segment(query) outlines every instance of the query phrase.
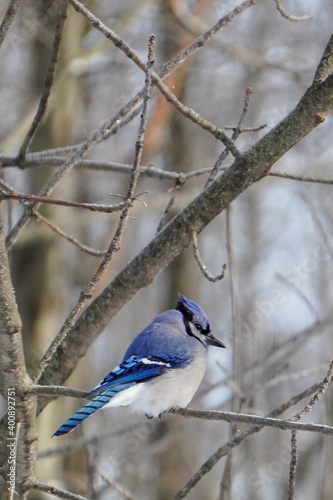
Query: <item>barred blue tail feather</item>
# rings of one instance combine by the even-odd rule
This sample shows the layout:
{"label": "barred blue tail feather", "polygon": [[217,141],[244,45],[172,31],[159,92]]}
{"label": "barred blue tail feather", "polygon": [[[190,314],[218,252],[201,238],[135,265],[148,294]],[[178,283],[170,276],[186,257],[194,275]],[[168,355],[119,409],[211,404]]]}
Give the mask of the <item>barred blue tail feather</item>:
{"label": "barred blue tail feather", "polygon": [[125,384],[120,387],[112,389],[107,389],[100,394],[82,408],[77,412],[70,418],[54,433],[52,437],[56,436],[60,436],[66,434],[70,432],[84,420],[103,407],[108,403],[109,403],[111,398],[121,391],[135,384],[131,383],[132,384]]}
{"label": "barred blue tail feather", "polygon": [[[158,357],[150,357],[140,358],[137,356],[132,356],[124,361],[104,378],[96,388],[86,394],[87,397],[98,394],[92,401],[88,403],[74,415],[69,419],[54,433],[52,437],[62,435],[72,431],[78,425],[84,420],[101,408],[108,404],[113,397],[126,389],[143,381],[146,381],[155,377],[171,366],[164,358]],[[178,358],[178,364],[184,363],[184,359]]]}
{"label": "barred blue tail feather", "polygon": [[194,302],[180,294],[178,301],[175,309],[164,312],[155,318],[133,341],[125,353],[123,362],[105,377],[90,393],[86,394],[87,397],[95,396],[93,400],[88,403],[62,425],[52,436],[60,436],[72,431],[79,424],[95,412],[104,407],[130,406],[132,410],[137,411],[151,417],[156,417],[172,408],[184,407],[188,405],[199,386],[206,370],[208,346],[225,347],[212,333],[208,318],[204,311]]}

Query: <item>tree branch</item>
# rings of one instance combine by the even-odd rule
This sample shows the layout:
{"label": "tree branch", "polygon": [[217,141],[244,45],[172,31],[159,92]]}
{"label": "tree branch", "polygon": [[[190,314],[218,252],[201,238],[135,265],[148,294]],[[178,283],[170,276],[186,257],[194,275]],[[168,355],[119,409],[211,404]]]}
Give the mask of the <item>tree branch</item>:
{"label": "tree branch", "polygon": [[54,76],[57,64],[63,28],[64,28],[66,18],[66,14],[69,0],[58,0],[60,4],[60,10],[58,18],[58,22],[55,31],[52,53],[49,66],[44,84],[44,86],[38,107],[36,113],[29,129],[23,141],[18,154],[18,163],[25,157],[26,152],[40,124],[46,109],[51,90],[53,84]]}
{"label": "tree branch", "polygon": [[[28,393],[32,387],[32,382],[26,372],[21,333],[22,327],[11,282],[8,259],[5,244],[4,231],[0,220],[0,351],[1,381],[1,393],[8,403],[8,413],[9,419],[4,418],[2,422],[3,428],[3,451],[7,457],[7,462],[2,461],[4,468],[4,477],[7,481],[9,468],[12,464],[8,457],[15,457],[14,474],[11,478],[15,484],[9,484],[24,498],[35,479],[36,444],[37,440],[36,411],[36,396]],[[8,484],[2,484],[0,488],[8,494]],[[19,435],[15,434],[19,431]]]}
{"label": "tree branch", "polygon": [[35,490],[44,492],[62,499],[69,500],[89,500],[87,497],[69,492],[69,491],[54,487],[44,483],[38,482],[36,482],[33,487]]}
{"label": "tree branch", "polygon": [[292,420],[287,420],[268,417],[264,417],[241,413],[228,412],[214,411],[215,410],[205,411],[193,410],[189,408],[183,408],[171,411],[171,413],[179,414],[185,417],[189,417],[210,420],[221,420],[229,422],[241,422],[255,425],[279,428],[283,430],[293,430],[300,431],[317,432],[328,435],[333,435],[333,426],[318,424],[296,422]]}
{"label": "tree branch", "polygon": [[[188,494],[202,478],[206,474],[213,468],[220,459],[228,454],[232,449],[240,444],[254,434],[260,431],[263,427],[256,425],[247,427],[244,431],[237,434],[223,446],[219,447],[216,451],[199,469],[174,497],[173,500],[180,500],[187,496]],[[327,376],[322,382],[311,387],[294,397],[271,412],[267,417],[274,419],[279,415],[286,411],[287,409],[296,404],[302,399],[312,394],[316,390],[320,391],[325,383]],[[332,368],[330,365],[330,372]]]}
{"label": "tree branch", "polygon": [[292,112],[239,159],[235,160],[231,167],[213,182],[169,222],[159,234],[129,263],[85,310],[71,329],[63,343],[56,351],[48,368],[40,377],[39,383],[45,385],[58,385],[63,383],[72,372],[80,358],[84,355],[87,349],[124,305],[142,288],[151,283],[157,274],[191,242],[193,231],[199,233],[240,194],[251,185],[267,175],[272,165],[292,147],[321,123],[333,105],[333,77],[329,76],[322,84],[315,84],[310,87]]}
{"label": "tree branch", "polygon": [[2,22],[0,26],[0,46],[1,46],[3,42],[17,11],[21,0],[11,0],[4,17]]}
{"label": "tree branch", "polygon": [[[114,255],[120,247],[129,216],[129,206],[125,206],[122,211],[119,220],[118,226],[112,239],[107,252],[103,260],[97,270],[84,290],[79,301],[69,315],[60,331],[45,354],[35,375],[34,382],[38,381],[42,372],[45,370],[49,362],[58,348],[66,337],[68,332],[73,326],[77,317],[90,297],[96,285],[112,260]],[[142,156],[144,138],[146,129],[148,106],[151,89],[151,75],[154,62],[154,57],[155,35],[149,36],[145,83],[145,90],[143,98],[143,103],[138,132],[138,136],[135,146],[135,155],[126,198],[133,199],[140,173],[140,164]]]}

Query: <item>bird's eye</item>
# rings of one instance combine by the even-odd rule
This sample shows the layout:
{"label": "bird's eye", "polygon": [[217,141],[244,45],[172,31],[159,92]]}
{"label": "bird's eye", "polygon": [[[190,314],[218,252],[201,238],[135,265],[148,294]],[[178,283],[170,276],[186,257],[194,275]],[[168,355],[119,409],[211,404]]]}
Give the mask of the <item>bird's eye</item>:
{"label": "bird's eye", "polygon": [[201,325],[197,323],[194,325],[195,327],[198,331],[202,331],[202,325]]}

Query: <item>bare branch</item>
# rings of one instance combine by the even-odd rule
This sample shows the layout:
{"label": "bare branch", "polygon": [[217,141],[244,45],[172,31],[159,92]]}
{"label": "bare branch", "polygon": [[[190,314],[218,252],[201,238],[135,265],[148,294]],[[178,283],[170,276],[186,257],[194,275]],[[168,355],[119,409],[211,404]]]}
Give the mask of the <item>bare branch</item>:
{"label": "bare branch", "polygon": [[193,54],[199,49],[204,46],[207,42],[211,40],[213,36],[226,26],[236,17],[247,10],[249,8],[258,3],[258,0],[246,0],[237,6],[224,16],[214,25],[204,33],[196,38],[189,46],[184,49],[176,56],[170,61],[164,65],[159,77],[164,78],[168,74],[181,62],[185,60],[188,56]]}
{"label": "bare branch", "polygon": [[333,73],[333,33],[329,40],[322,57],[320,62],[317,68],[313,82],[319,84],[323,82],[327,77]]}
{"label": "bare branch", "polygon": [[38,491],[42,491],[51,495],[57,496],[59,498],[67,500],[90,500],[86,497],[81,496],[83,495],[78,495],[62,489],[39,482],[36,482],[33,487],[34,489]]}
{"label": "bare branch", "polygon": [[[246,91],[243,109],[237,126],[233,129],[233,133],[230,139],[235,142],[241,132],[241,126],[245,118],[248,111],[249,101],[250,103],[250,97],[252,93],[252,89],[249,87]],[[206,182],[205,187],[211,183],[214,179],[219,171],[222,164],[228,155],[229,151],[228,148],[223,150],[214,166]]]}
{"label": "bare branch", "polygon": [[100,432],[89,437],[83,437],[75,438],[63,445],[48,449],[43,451],[38,454],[38,459],[42,459],[46,458],[50,456],[68,453],[73,450],[85,448],[90,445],[94,444],[96,445],[107,440],[120,437],[127,434],[135,431],[142,426],[142,422],[128,426],[125,428],[116,429],[112,431]]}
{"label": "bare branch", "polygon": [[294,291],[298,296],[306,305],[311,313],[314,317],[315,320],[319,320],[319,316],[313,305],[311,303],[309,299],[308,299],[303,291],[288,279],[289,278],[284,276],[279,273],[276,274],[276,275],[279,281]]}
{"label": "bare branch", "polygon": [[21,0],[11,0],[3,19],[3,20],[0,26],[0,48],[2,44],[18,9]]}
{"label": "bare branch", "polygon": [[[190,119],[197,124],[214,135],[217,139],[222,141],[235,158],[240,158],[241,154],[236,147],[234,143],[223,130],[217,127],[202,117],[192,109],[180,102],[177,98],[168,88],[157,74],[152,71],[151,76],[153,82],[164,96],[167,100],[171,104],[186,117]],[[97,28],[121,50],[141,69],[145,71],[145,64],[133,49],[120,37],[107,27],[77,0],[70,0],[70,1],[74,8],[80,12]]]}
{"label": "bare branch", "polygon": [[[172,180],[176,180],[183,177],[186,181],[191,178],[212,172],[210,167],[204,168],[185,173],[181,173],[165,170],[149,165],[140,167],[140,175],[161,179]],[[52,150],[46,150],[45,152],[31,153],[27,154],[25,159],[22,162],[19,167],[23,169],[37,167],[59,167],[64,163],[65,158],[61,156],[52,156]],[[81,159],[75,164],[75,168],[81,168],[99,171],[107,171],[118,172],[124,174],[130,174],[132,165],[108,161],[89,160]],[[333,185],[333,180],[310,176],[289,174],[288,172],[276,171],[271,171],[268,175],[274,177],[278,177],[295,181],[315,183]],[[18,166],[17,161],[17,157],[4,155],[0,155],[0,163],[3,168]],[[252,131],[256,131],[265,127],[264,125],[257,128],[251,129],[241,129],[241,132]],[[235,130],[237,127],[224,127],[225,130]],[[79,146],[69,148],[71,151]],[[220,167],[219,172],[226,169]]]}
{"label": "bare branch", "polygon": [[234,157],[234,158],[241,159],[242,155],[235,145],[233,140],[229,138],[227,134],[220,128],[216,126],[209,121],[204,118],[196,112],[191,108],[181,103],[179,99],[172,93],[164,83],[158,76],[159,75],[153,74],[153,81],[163,95],[169,103],[173,105],[181,114],[212,134],[215,137],[222,142]]}
{"label": "bare branch", "polygon": [[[75,321],[86,303],[91,297],[93,290],[110,263],[114,255],[119,250],[128,219],[129,207],[127,206],[122,210],[117,229],[106,254],[90,282],[83,291],[77,304],[71,312],[60,331],[50,346],[43,358],[36,372],[34,380],[35,382],[39,381],[44,371],[53,357],[58,348],[66,337],[68,332],[73,326]],[[135,157],[127,194],[127,199],[133,198],[140,172],[140,165],[147,119],[148,103],[150,98],[151,82],[151,74],[154,61],[154,54],[155,36],[151,35],[149,39],[148,48],[148,57],[146,69],[145,90],[137,140],[135,147]]]}
{"label": "bare branch", "polygon": [[86,396],[87,392],[79,390],[69,388],[61,386],[49,386],[37,385],[32,388],[30,392],[39,396],[49,395],[52,396],[62,396],[73,397],[82,399]]}
{"label": "bare branch", "polygon": [[[112,213],[117,212],[122,210],[126,207],[133,207],[133,200],[127,200],[117,205],[104,205],[100,204],[72,202],[70,201],[55,199],[45,197],[19,193],[13,190],[8,193],[0,192],[0,200],[9,199],[14,199],[20,201],[27,201],[33,203],[31,204],[41,203],[54,205],[67,207],[85,209],[95,212]],[[0,179],[0,185],[2,184]]]}
{"label": "bare branch", "polygon": [[298,413],[293,417],[292,417],[291,421],[297,421],[301,419],[305,415],[312,410],[313,406],[318,403],[318,402],[327,390],[331,383],[332,383],[333,373],[333,361],[332,361],[329,369],[326,376],[323,381],[318,391],[313,397],[309,403],[305,406],[303,410]]}
{"label": "bare branch", "polygon": [[[218,461],[229,453],[231,449],[232,449],[240,444],[252,435],[260,431],[263,427],[256,425],[247,427],[244,431],[237,434],[227,443],[218,449],[199,469],[182,489],[174,496],[173,500],[180,500],[187,496],[195,486],[202,478],[206,474],[215,466]],[[268,418],[276,419],[276,417],[298,402],[311,394],[316,390],[322,386],[323,382],[322,383],[314,385],[302,392],[271,412],[268,416]]]}
{"label": "bare branch", "polygon": [[126,489],[120,484],[116,481],[108,477],[101,473],[100,474],[101,478],[108,484],[111,486],[119,493],[125,498],[128,500],[134,500],[134,498],[133,494]]}
{"label": "bare branch", "polygon": [[293,430],[291,433],[291,456],[289,472],[289,477],[288,496],[288,500],[294,500],[295,496],[295,483],[296,479],[297,455],[297,431]]}
{"label": "bare branch", "polygon": [[88,247],[72,236],[66,233],[39,213],[37,212],[32,213],[36,219],[44,224],[57,234],[75,245],[81,250],[90,255],[98,257],[104,256],[108,250],[98,250]]}
{"label": "bare branch", "polygon": [[[36,396],[27,394],[32,387],[32,383],[26,371],[21,334],[21,320],[18,312],[11,280],[7,253],[5,248],[4,231],[0,220],[0,351],[1,381],[2,395],[6,398],[12,419],[6,423],[5,453],[14,453],[16,457],[16,481],[15,488],[20,495],[25,496],[35,479],[35,465],[37,436],[36,417]],[[7,459],[5,478],[7,479],[7,474],[10,463]],[[8,495],[7,484],[4,484],[5,489]],[[17,431],[20,439],[15,439]]]}
{"label": "bare branch", "polygon": [[296,175],[290,174],[286,172],[276,171],[270,171],[269,176],[284,178],[291,180],[299,181],[304,182],[318,183],[323,184],[327,184],[331,185],[333,184],[333,180],[328,179],[324,179],[316,177],[312,177],[303,175]]}
{"label": "bare branch", "polygon": [[178,174],[178,176],[174,185],[172,189],[172,193],[170,198],[164,210],[161,218],[159,222],[156,230],[156,234],[159,233],[163,226],[170,210],[174,203],[176,197],[180,190],[186,182],[186,178],[182,174]]}
{"label": "bare branch", "polygon": [[[50,365],[39,382],[46,385],[61,384],[74,369],[78,360],[114,316],[141,288],[152,282],[158,272],[163,268],[191,242],[193,230],[198,234],[242,192],[255,182],[267,175],[272,165],[284,154],[318,125],[333,106],[332,98],[333,78],[329,77],[320,86],[310,87],[292,112],[274,128],[269,132],[227,170],[213,182],[179,213],[174,218],[112,281],[79,317],[68,333],[65,345],[56,352]],[[58,366],[58,356],[61,356],[62,370],[54,370],[52,366]]]}
{"label": "bare branch", "polygon": [[[185,173],[180,173],[173,171],[169,171],[158,168],[151,165],[140,166],[140,175],[156,178],[163,180],[172,180],[180,182],[184,179],[186,180],[191,178],[209,173],[211,168],[204,168]],[[26,158],[21,163],[19,168],[48,167],[58,167],[62,165],[66,158],[63,156],[54,156],[50,150],[46,150],[44,153],[40,152],[27,154]],[[103,161],[82,159],[75,164],[75,168],[82,168],[97,171],[105,171],[116,172],[128,175],[132,172],[133,165],[109,161]],[[0,155],[0,163],[3,168],[18,166],[17,161],[17,157]]]}
{"label": "bare branch", "polygon": [[333,426],[324,425],[320,424],[304,423],[297,422],[292,419],[286,420],[269,417],[263,417],[249,414],[229,412],[215,411],[212,410],[206,411],[193,410],[189,408],[184,409],[180,409],[172,411],[171,412],[187,417],[197,418],[209,420],[221,420],[229,422],[241,422],[256,425],[272,427],[278,428],[284,430],[295,430],[302,431],[317,432],[328,435],[333,435]]}
{"label": "bare branch", "polygon": [[313,14],[309,14],[302,16],[294,16],[289,14],[282,6],[280,0],[275,0],[277,8],[277,9],[283,17],[289,20],[294,22],[305,21],[313,19],[314,15]]}
{"label": "bare branch", "polygon": [[30,144],[41,122],[43,116],[46,110],[47,105],[54,79],[54,76],[57,64],[63,28],[65,23],[68,4],[68,0],[59,0],[60,5],[60,9],[58,17],[58,22],[55,31],[53,47],[49,66],[38,108],[29,130],[20,148],[18,155],[18,163],[23,159]]}
{"label": "bare branch", "polygon": [[208,280],[212,282],[216,282],[223,279],[227,268],[226,264],[223,265],[221,274],[215,277],[211,275],[201,259],[198,247],[196,232],[194,230],[192,234],[192,239],[194,256],[198,264],[200,269],[204,275]]}
{"label": "bare branch", "polygon": [[[243,46],[226,42],[221,39],[213,38],[211,42],[212,45],[217,47],[234,58],[238,58],[245,63],[251,66],[256,66],[260,68],[269,68],[290,73],[297,76],[297,72],[293,68],[289,68],[285,65],[275,62],[275,60],[268,60],[260,54]],[[185,0],[171,0],[170,3],[174,14],[185,29],[196,36],[198,36],[207,31],[208,27],[202,19],[192,13],[192,12]]]}

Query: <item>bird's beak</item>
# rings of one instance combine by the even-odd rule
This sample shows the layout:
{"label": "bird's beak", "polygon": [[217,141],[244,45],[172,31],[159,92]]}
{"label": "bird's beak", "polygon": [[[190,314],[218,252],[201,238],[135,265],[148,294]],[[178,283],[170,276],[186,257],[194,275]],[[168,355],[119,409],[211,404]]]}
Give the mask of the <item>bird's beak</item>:
{"label": "bird's beak", "polygon": [[212,345],[213,346],[222,348],[226,348],[226,346],[219,340],[210,332],[210,333],[206,335],[206,341],[208,345]]}

